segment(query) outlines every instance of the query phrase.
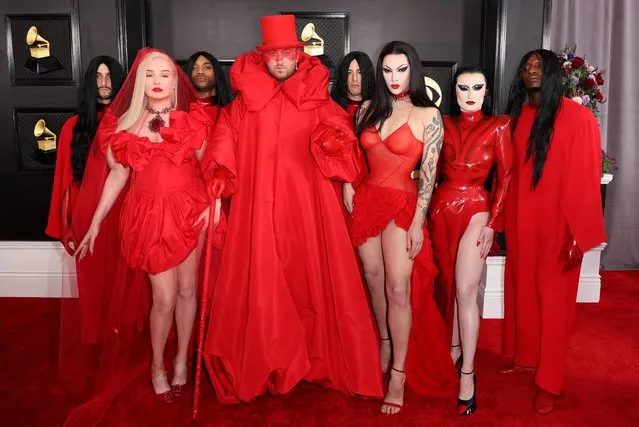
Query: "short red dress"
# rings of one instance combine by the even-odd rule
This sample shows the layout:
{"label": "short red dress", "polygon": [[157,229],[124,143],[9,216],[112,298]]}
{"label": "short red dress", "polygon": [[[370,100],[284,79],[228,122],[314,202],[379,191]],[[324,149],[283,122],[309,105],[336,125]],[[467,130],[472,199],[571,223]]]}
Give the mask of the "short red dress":
{"label": "short red dress", "polygon": [[[423,144],[415,137],[406,123],[382,140],[375,128],[369,128],[362,132],[360,143],[365,150],[370,172],[355,193],[353,213],[348,222],[350,235],[354,244],[358,246],[382,232],[393,219],[398,227],[408,231],[413,219],[417,203],[417,187],[411,177],[411,173],[419,162],[423,151]],[[437,274],[426,224],[424,224],[424,244],[414,262],[411,277],[411,304],[413,318],[406,364],[406,382],[411,389],[425,396],[452,396],[456,392],[458,379],[449,351],[443,319],[435,303],[433,283]]]}
{"label": "short red dress", "polygon": [[169,126],[161,129],[162,142],[157,143],[125,131],[113,132],[117,126],[117,118],[111,114],[104,117],[104,134],[112,136],[109,142],[114,158],[121,165],[131,168],[130,187],[122,206],[120,217],[120,238],[123,255],[130,267],[155,274],[165,271],[181,263],[197,246],[203,224],[194,225],[198,217],[209,205],[207,193],[194,151],[200,149],[210,131],[210,122],[200,105],[192,104],[189,112],[175,111],[170,113]]}

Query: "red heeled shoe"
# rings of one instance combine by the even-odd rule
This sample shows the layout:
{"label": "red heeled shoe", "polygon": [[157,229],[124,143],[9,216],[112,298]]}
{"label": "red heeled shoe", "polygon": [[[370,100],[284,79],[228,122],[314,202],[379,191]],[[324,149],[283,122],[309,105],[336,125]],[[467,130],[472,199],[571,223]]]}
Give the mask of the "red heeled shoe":
{"label": "red heeled shoe", "polygon": [[[380,407],[380,411],[382,411],[382,408],[387,407],[394,408],[398,409],[397,412],[381,412],[385,415],[395,415],[400,413],[403,408],[403,403],[401,404],[391,402],[387,402],[385,399],[384,401],[381,408]],[[404,370],[400,370],[394,367],[391,367],[391,370],[403,374],[405,379],[406,372]]]}
{"label": "red heeled shoe", "polygon": [[[187,376],[187,363],[186,361],[183,363],[174,363],[173,380],[172,378],[171,391],[176,399],[182,392],[186,384]],[[178,375],[184,378],[184,383],[174,384],[173,383]]]}
{"label": "red heeled shoe", "polygon": [[156,398],[161,402],[167,404],[174,402],[175,397],[170,387],[167,391],[161,393],[157,393],[157,388],[163,388],[164,384],[168,385],[168,380],[166,371],[163,366],[159,367],[155,366],[152,363],[151,368],[151,380],[153,388],[154,389]]}

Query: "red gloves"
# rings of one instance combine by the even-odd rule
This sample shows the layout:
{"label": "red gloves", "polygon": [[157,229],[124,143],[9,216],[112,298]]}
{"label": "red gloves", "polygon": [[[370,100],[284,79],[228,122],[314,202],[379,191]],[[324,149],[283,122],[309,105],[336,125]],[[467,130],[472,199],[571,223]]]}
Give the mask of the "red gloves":
{"label": "red gloves", "polygon": [[229,180],[229,173],[227,169],[222,167],[218,167],[214,172],[212,179],[208,183],[208,193],[212,200],[214,200],[223,197]]}
{"label": "red gloves", "polygon": [[569,238],[564,247],[562,253],[565,258],[565,264],[564,271],[568,271],[580,266],[583,258],[583,253],[577,244],[576,240],[573,238]]}

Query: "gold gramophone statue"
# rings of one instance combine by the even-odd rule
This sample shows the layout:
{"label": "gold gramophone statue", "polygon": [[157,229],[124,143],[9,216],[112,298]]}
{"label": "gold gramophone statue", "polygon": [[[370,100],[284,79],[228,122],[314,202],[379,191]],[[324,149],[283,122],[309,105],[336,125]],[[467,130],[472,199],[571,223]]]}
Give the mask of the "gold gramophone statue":
{"label": "gold gramophone statue", "polygon": [[36,26],[31,26],[28,31],[26,37],[26,42],[29,47],[30,45],[30,56],[25,63],[25,67],[35,73],[40,74],[46,73],[58,70],[63,68],[58,59],[50,55],[50,42],[40,35]]}
{"label": "gold gramophone statue", "polygon": [[304,48],[304,52],[312,56],[319,56],[324,54],[324,41],[315,31],[315,27],[313,23],[308,23],[303,29],[300,37],[303,42],[305,42]]}
{"label": "gold gramophone statue", "polygon": [[44,119],[39,119],[34,128],[34,136],[41,139],[37,139],[38,146],[38,150],[44,153],[49,153],[55,151],[57,148],[57,138],[56,134],[51,131],[46,127],[46,123]]}

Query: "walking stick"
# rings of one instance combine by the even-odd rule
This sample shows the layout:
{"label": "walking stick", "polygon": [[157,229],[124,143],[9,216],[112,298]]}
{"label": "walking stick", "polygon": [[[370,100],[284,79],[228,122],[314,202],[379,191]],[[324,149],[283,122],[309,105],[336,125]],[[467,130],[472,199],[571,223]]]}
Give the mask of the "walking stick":
{"label": "walking stick", "polygon": [[[198,340],[196,368],[194,384],[193,413],[193,419],[197,417],[199,406],[200,389],[204,341],[205,337],[205,325],[207,314],[208,300],[207,300],[210,275],[211,256],[213,247],[212,243],[213,239],[213,232],[215,228],[215,215],[216,205],[219,199],[216,199],[211,205],[211,211],[208,224],[206,237],[203,279],[202,296],[200,302],[200,314]],[[220,217],[221,215],[221,206],[220,208]]]}

